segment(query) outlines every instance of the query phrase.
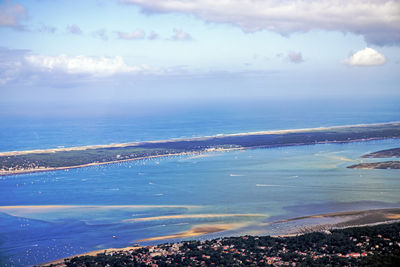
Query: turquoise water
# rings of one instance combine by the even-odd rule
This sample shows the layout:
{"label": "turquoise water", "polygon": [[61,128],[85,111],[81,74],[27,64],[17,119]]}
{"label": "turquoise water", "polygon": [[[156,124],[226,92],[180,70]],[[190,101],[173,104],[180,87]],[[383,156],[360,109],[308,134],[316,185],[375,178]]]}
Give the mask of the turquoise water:
{"label": "turquoise water", "polygon": [[[181,239],[172,239],[141,242],[137,240],[184,232],[201,225],[222,224],[232,226],[230,230],[196,237],[200,239],[241,234],[273,234],[286,229],[274,229],[260,226],[279,219],[330,212],[377,208],[400,207],[400,173],[396,170],[359,170],[345,168],[352,164],[375,159],[360,159],[361,155],[371,152],[400,146],[400,140],[388,140],[343,144],[326,144],[240,151],[218,152],[152,159],[61,171],[0,177],[0,266],[26,266],[84,252],[112,247],[123,247],[138,243],[144,245]],[[194,109],[165,116],[149,117],[113,118],[66,118],[55,120],[51,118],[16,118],[1,126],[6,130],[1,132],[1,151],[50,147],[186,137],[225,133],[277,129],[325,126],[398,120],[398,109],[394,106],[386,106],[375,113],[370,111],[361,112],[357,115],[350,109],[312,116],[314,108],[304,111],[305,116],[291,112],[280,113],[270,107],[261,107],[208,113]],[[36,205],[36,208],[23,209],[23,205]]]}

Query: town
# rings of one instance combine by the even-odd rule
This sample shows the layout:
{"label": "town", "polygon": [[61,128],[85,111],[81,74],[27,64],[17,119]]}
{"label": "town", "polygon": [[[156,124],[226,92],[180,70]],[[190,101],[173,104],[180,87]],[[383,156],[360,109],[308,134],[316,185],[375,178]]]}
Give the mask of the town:
{"label": "town", "polygon": [[61,264],[51,264],[46,266],[189,266],[240,266],[244,265],[255,266],[264,266],[268,265],[281,266],[327,266],[331,265],[340,266],[358,266],[362,265],[399,266],[400,262],[400,222],[395,223],[372,226],[357,227],[310,233],[289,237],[252,236],[230,237],[201,241],[186,241],[178,243],[171,243],[125,250],[101,253],[96,256],[84,256],[66,259]]}

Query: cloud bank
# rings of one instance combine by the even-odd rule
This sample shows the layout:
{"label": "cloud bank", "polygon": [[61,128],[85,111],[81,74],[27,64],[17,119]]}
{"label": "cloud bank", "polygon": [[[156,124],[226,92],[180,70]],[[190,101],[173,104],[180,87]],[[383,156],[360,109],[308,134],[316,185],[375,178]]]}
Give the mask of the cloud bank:
{"label": "cloud bank", "polygon": [[368,47],[366,48],[358,51],[345,60],[345,63],[350,66],[377,66],[382,65],[386,63],[386,59],[384,55],[373,49]]}
{"label": "cloud bank", "polygon": [[28,84],[39,84],[43,83],[56,84],[60,84],[81,83],[114,79],[117,80],[122,77],[129,79],[132,75],[154,73],[158,71],[146,65],[128,65],[121,56],[109,57],[70,56],[64,54],[53,56],[33,54],[27,50],[13,50],[0,47],[0,86],[11,83]]}
{"label": "cloud bank", "polygon": [[121,73],[136,72],[141,70],[141,68],[137,67],[128,66],[120,56],[112,57],[97,57],[99,58],[84,56],[76,56],[70,57],[62,54],[58,56],[32,55],[25,56],[26,62],[33,66],[41,69],[42,70],[51,72],[56,71],[68,73],[81,73],[92,74],[100,76],[106,76],[111,75],[117,73]]}
{"label": "cloud bank", "polygon": [[277,0],[226,0],[222,1],[206,0],[121,0],[121,2],[140,6],[144,12],[159,13],[177,12],[194,15],[208,22],[223,23],[228,23],[238,26],[246,32],[253,32],[263,30],[273,31],[285,35],[297,32],[304,32],[312,30],[320,30],[348,32],[363,35],[367,43],[378,45],[400,45],[400,0],[394,0]]}

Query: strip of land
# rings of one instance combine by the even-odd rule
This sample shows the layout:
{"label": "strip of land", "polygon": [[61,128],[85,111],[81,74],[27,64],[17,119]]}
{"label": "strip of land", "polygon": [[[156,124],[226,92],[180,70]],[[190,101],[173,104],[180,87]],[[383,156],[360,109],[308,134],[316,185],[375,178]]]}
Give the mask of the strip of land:
{"label": "strip of land", "polygon": [[86,253],[80,254],[70,257],[68,257],[56,260],[50,262],[37,265],[35,266],[65,266],[64,263],[66,261],[74,257],[79,257],[92,256],[94,257],[102,253],[116,253],[132,251],[142,248],[139,246],[135,247],[115,248],[104,249],[102,250],[98,250]]}
{"label": "strip of land", "polygon": [[238,226],[234,224],[210,224],[208,225],[203,225],[194,227],[188,231],[169,235],[152,237],[147,238],[135,241],[135,242],[154,241],[164,240],[171,239],[175,239],[193,237],[199,236],[207,234],[225,231],[233,229]]}
{"label": "strip of land", "polygon": [[400,161],[386,161],[382,162],[366,163],[362,163],[349,166],[347,168],[366,169],[400,169]]}
{"label": "strip of land", "polygon": [[40,210],[45,209],[55,209],[82,208],[105,208],[109,209],[116,208],[114,209],[129,208],[182,208],[189,209],[202,207],[201,206],[191,205],[15,205],[11,206],[0,206],[0,211],[5,210],[23,209],[27,209],[31,210],[40,209]]}
{"label": "strip of land", "polygon": [[361,210],[338,212],[321,214],[305,216],[293,218],[272,222],[271,224],[281,225],[292,222],[297,222],[297,226],[283,236],[302,234],[310,232],[321,231],[330,229],[334,229],[352,227],[357,227],[385,223],[396,222],[400,221],[400,208],[390,208],[388,209]]}
{"label": "strip of land", "polygon": [[[400,161],[385,161],[381,162],[363,163],[348,166],[348,168],[365,169],[400,169]],[[400,148],[395,148],[391,149],[383,150],[367,154],[362,156],[362,158],[396,158],[400,157]]]}
{"label": "strip of land", "polygon": [[291,130],[259,132],[213,136],[188,139],[178,139],[132,143],[63,148],[38,150],[4,152],[0,152],[0,175],[10,175],[24,173],[46,171],[62,170],[135,160],[150,158],[217,151],[254,148],[262,148],[329,143],[341,143],[384,139],[389,138],[400,138],[400,122],[363,125],[341,126]]}
{"label": "strip of land", "polygon": [[165,216],[147,217],[130,219],[124,220],[128,222],[149,221],[159,220],[172,219],[181,219],[202,218],[213,218],[234,217],[267,217],[267,215],[259,214],[186,214],[182,215],[171,215]]}
{"label": "strip of land", "polygon": [[362,158],[396,158],[400,157],[400,148],[393,148],[391,149],[383,150],[367,154],[362,156]]}

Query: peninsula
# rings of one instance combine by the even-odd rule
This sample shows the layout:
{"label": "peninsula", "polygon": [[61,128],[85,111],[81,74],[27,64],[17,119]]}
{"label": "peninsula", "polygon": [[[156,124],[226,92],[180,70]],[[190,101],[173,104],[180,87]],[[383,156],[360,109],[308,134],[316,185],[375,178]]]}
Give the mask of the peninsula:
{"label": "peninsula", "polygon": [[400,169],[400,161],[385,161],[383,162],[366,163],[362,163],[354,165],[348,166],[348,168],[365,169]]}
{"label": "peninsula", "polygon": [[[364,163],[348,166],[348,168],[367,169],[400,169],[400,161],[384,161],[382,162]],[[400,157],[400,148],[395,148],[391,149],[383,150],[367,154],[362,156],[362,158],[396,158]]]}
{"label": "peninsula", "polygon": [[400,156],[400,148],[395,148],[391,149],[383,150],[367,154],[362,156],[362,158],[399,158]]}
{"label": "peninsula", "polygon": [[23,173],[58,170],[121,162],[125,161],[166,156],[208,152],[212,151],[257,148],[264,148],[284,146],[305,145],[327,143],[343,143],[359,141],[377,140],[389,138],[400,138],[400,122],[393,123],[341,126],[291,130],[258,132],[222,135],[185,139],[180,139],[104,145],[24,151],[0,152],[0,175],[10,175]]}

